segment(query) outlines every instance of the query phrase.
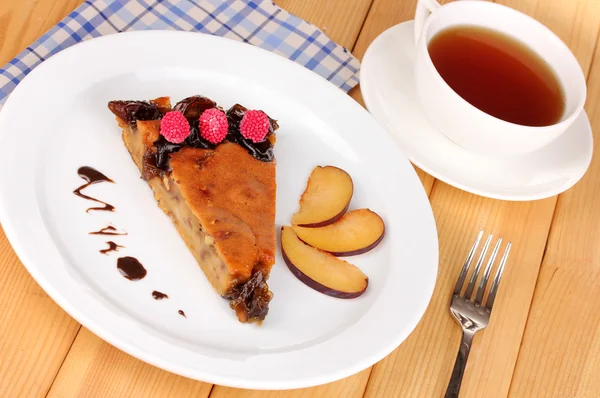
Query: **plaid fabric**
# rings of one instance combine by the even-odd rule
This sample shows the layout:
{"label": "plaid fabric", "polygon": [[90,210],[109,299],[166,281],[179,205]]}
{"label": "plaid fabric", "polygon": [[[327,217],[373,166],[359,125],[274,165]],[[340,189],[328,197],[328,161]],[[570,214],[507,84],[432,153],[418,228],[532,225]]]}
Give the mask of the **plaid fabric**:
{"label": "plaid fabric", "polygon": [[194,31],[226,37],[258,46],[284,56],[317,73],[344,91],[348,91],[358,83],[359,62],[348,50],[330,40],[321,30],[301,19],[283,10],[270,1],[256,0],[89,0],[75,10],[0,70],[0,108],[15,87],[32,69],[56,53],[81,41],[99,36],[132,30],[162,29]]}

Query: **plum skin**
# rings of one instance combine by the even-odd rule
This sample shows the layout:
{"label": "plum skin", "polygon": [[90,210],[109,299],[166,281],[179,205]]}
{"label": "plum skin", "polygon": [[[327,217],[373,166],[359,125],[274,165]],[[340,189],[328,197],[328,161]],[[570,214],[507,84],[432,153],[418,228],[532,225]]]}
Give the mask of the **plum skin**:
{"label": "plum skin", "polygon": [[282,256],[287,266],[292,273],[302,282],[306,285],[315,290],[326,295],[336,298],[345,299],[351,299],[356,298],[362,295],[367,289],[369,281],[369,277],[365,278],[366,282],[365,288],[361,291],[357,292],[343,292],[330,288],[319,283],[315,281],[302,272],[300,269],[295,266],[287,256],[282,246]]}

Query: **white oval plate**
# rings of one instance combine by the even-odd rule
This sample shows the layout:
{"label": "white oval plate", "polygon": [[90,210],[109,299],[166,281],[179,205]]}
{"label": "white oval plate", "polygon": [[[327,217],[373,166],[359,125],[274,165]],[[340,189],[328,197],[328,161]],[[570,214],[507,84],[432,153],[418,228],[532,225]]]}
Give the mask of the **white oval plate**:
{"label": "white oval plate", "polygon": [[476,154],[461,147],[447,138],[430,123],[421,109],[421,104],[416,92],[413,69],[414,57],[413,20],[395,26],[385,31],[373,41],[365,53],[360,72],[361,92],[368,110],[393,136],[401,149],[413,163],[436,178],[466,191],[495,199],[520,201],[541,199],[556,195],[568,189],[581,179],[591,162],[593,147],[593,136],[588,118],[585,111],[564,134],[552,143],[530,154],[504,158],[498,158]]}
{"label": "white oval plate", "polygon": [[[376,121],[348,96],[323,79],[288,60],[251,46],[220,38],[193,33],[154,31],[114,35],[88,41],[63,51],[38,67],[16,88],[0,114],[0,145],[6,149],[0,159],[0,216],[5,232],[25,267],[50,296],[74,318],[109,343],[146,362],[184,376],[213,383],[245,388],[282,389],[305,387],[333,381],[362,370],[384,357],[402,342],[418,323],[431,297],[437,272],[437,234],[428,199],[411,165]],[[289,223],[313,166],[331,164],[347,170],[356,182],[352,208],[370,207],[385,219],[387,234],[382,244],[372,252],[348,259],[370,276],[369,290],[361,297],[352,301],[332,298],[310,289],[290,274],[279,253],[269,283],[275,295],[269,315],[262,326],[240,324],[228,306],[213,290],[166,215],[162,213],[122,143],[119,129],[106,104],[111,99],[148,99],[169,94],[175,101],[193,94],[207,95],[226,108],[236,103],[261,109],[280,121],[277,143],[277,228]],[[98,169],[117,182],[94,185],[86,192],[116,206],[115,213],[85,212],[90,203],[71,193],[83,182],[77,175],[77,169],[84,164]],[[116,258],[128,255],[140,259],[149,274],[137,283],[123,278],[116,268]],[[127,236],[107,237],[88,235],[109,223],[128,232]],[[99,253],[109,238],[126,247],[108,256]],[[150,295],[154,289],[169,294],[169,299],[155,302]],[[177,314],[180,308],[187,314],[187,319]]]}

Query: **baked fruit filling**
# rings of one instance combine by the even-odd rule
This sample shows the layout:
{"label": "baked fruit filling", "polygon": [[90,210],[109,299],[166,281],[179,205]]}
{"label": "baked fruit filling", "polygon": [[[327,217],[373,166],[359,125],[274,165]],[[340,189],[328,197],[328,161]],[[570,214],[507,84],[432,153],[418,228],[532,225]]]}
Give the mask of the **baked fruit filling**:
{"label": "baked fruit filling", "polygon": [[200,95],[184,99],[172,107],[169,98],[164,97],[149,101],[111,101],[108,106],[115,115],[122,130],[123,140],[142,176],[152,189],[160,208],[168,215],[210,282],[219,294],[230,301],[230,305],[241,322],[263,321],[268,312],[268,305],[273,296],[268,287],[267,280],[274,261],[276,247],[275,234],[276,167],[273,152],[277,123],[261,111],[249,110],[237,104],[225,112],[209,99]]}

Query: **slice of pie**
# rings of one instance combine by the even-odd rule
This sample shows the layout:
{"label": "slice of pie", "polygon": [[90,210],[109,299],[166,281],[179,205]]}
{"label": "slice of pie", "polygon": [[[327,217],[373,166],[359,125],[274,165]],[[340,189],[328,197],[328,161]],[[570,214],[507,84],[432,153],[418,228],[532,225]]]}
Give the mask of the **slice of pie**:
{"label": "slice of pie", "polygon": [[149,101],[111,101],[107,106],[115,114],[122,131],[122,138],[142,176],[152,189],[159,206],[171,219],[215,290],[229,301],[241,322],[263,321],[268,312],[268,305],[273,295],[266,282],[273,264],[276,250],[275,233],[276,167],[273,151],[277,123],[261,111],[249,110],[238,104],[225,111],[209,99],[199,95],[184,99],[172,107],[168,96]]}

